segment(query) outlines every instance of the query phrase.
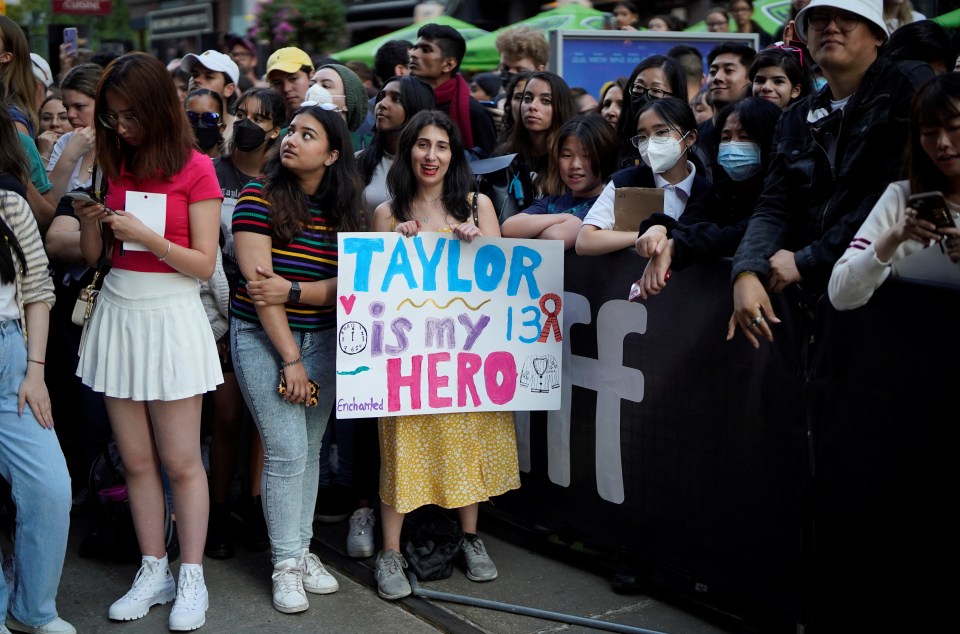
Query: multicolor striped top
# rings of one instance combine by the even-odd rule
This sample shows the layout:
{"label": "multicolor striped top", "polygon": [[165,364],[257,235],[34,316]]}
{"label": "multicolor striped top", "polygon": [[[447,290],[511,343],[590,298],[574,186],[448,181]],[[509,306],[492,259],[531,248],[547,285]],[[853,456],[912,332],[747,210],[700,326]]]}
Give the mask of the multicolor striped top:
{"label": "multicolor striped top", "polygon": [[[288,244],[279,244],[274,240],[272,247],[272,266],[275,273],[291,281],[308,282],[330,279],[337,276],[338,254],[336,231],[322,211],[315,206],[316,202],[312,199],[307,202],[311,220],[301,233]],[[256,180],[248,184],[241,192],[233,214],[232,229],[234,234],[246,231],[272,236],[271,220],[272,204],[262,196],[263,180]],[[321,307],[289,302],[285,307],[290,329],[296,331],[314,331],[332,328],[336,326],[336,311],[334,305]],[[246,281],[241,274],[238,288],[231,301],[230,314],[249,322],[259,323],[259,318],[254,305],[246,289]]]}

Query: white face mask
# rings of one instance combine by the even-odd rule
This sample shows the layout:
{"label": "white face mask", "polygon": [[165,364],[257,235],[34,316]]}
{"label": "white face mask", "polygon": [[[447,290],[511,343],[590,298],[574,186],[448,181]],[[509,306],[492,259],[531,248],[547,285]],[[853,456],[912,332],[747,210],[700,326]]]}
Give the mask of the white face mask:
{"label": "white face mask", "polygon": [[[681,148],[679,141],[671,137],[650,137],[638,149],[644,163],[649,166],[654,173],[662,173],[673,167],[681,157],[687,148]],[[684,134],[680,141],[687,136]]]}

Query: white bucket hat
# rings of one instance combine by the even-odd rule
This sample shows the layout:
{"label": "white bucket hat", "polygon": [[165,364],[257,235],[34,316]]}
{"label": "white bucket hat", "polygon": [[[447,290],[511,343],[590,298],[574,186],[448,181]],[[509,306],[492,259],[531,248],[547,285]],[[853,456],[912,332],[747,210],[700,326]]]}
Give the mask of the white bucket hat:
{"label": "white bucket hat", "polygon": [[888,38],[889,33],[883,18],[883,0],[812,0],[807,6],[798,13],[795,20],[797,33],[801,41],[807,42],[807,20],[810,10],[820,7],[826,7],[835,8],[855,14],[878,27],[883,34],[884,42]]}

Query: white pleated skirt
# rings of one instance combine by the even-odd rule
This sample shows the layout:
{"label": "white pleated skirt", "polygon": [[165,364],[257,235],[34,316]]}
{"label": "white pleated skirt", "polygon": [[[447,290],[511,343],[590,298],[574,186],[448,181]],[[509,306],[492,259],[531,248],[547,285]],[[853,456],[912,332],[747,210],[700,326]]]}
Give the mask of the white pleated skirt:
{"label": "white pleated skirt", "polygon": [[106,277],[80,349],[77,374],[85,385],[110,397],[127,398],[137,401],[171,401],[198,395],[215,389],[223,380],[215,341],[200,299],[198,280],[178,273],[149,273],[112,269]]}

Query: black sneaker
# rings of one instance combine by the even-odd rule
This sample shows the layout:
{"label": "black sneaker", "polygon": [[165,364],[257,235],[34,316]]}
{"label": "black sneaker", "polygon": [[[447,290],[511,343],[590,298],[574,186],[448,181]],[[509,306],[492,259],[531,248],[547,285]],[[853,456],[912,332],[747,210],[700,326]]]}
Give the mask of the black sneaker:
{"label": "black sneaker", "polygon": [[224,504],[211,504],[210,511],[206,544],[204,552],[206,556],[215,559],[230,559],[234,554],[233,537],[230,522],[230,515],[228,507]]}
{"label": "black sneaker", "polygon": [[243,538],[245,548],[251,552],[261,552],[267,550],[270,546],[270,542],[265,519],[263,513],[261,500],[260,496],[248,498],[243,520],[244,528],[244,534]]}
{"label": "black sneaker", "polygon": [[331,487],[318,490],[314,519],[319,522],[327,524],[337,523],[346,520],[351,514],[354,509],[351,499],[350,491],[343,487]]}

